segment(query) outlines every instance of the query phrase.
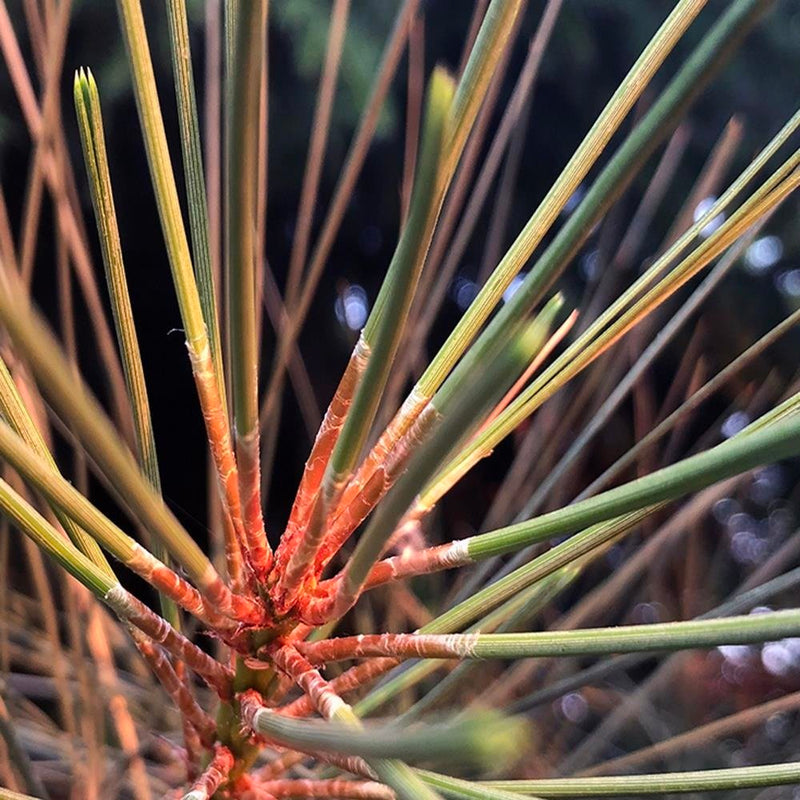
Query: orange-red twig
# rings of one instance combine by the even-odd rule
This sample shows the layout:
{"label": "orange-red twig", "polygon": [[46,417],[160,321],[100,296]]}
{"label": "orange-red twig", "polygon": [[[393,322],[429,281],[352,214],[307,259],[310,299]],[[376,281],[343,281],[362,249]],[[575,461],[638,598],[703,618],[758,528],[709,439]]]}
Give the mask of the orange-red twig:
{"label": "orange-red twig", "polygon": [[[333,679],[329,682],[332,690],[341,695],[362,687],[386,673],[400,662],[395,658],[376,658],[354,666]],[[300,717],[308,715],[315,709],[308,696],[303,696],[280,709],[283,715]]]}
{"label": "orange-red twig", "polygon": [[[401,475],[414,452],[430,434],[441,418],[432,403],[425,403],[422,407],[415,409],[413,421],[407,426],[397,426],[392,435],[400,437],[392,441],[386,439],[382,445],[379,439],[371,454],[373,459],[368,469],[360,469],[348,486],[337,509],[337,513],[327,526],[327,533],[317,556],[314,573],[319,577],[329,562]],[[369,476],[364,484],[356,485],[360,475]]]}
{"label": "orange-red twig", "polygon": [[395,800],[395,794],[388,786],[372,781],[357,781],[337,779],[322,780],[304,779],[283,779],[263,782],[253,785],[256,789],[265,791],[274,798],[293,797],[316,798],[339,798],[343,800]]}
{"label": "orange-red twig", "polygon": [[136,544],[133,556],[125,563],[129,568],[149,583],[157,590],[174,601],[186,611],[215,629],[223,630],[232,628],[236,623],[220,614],[216,606],[205,600],[199,592],[171,568],[156,558],[148,550]]}
{"label": "orange-red twig", "polygon": [[255,601],[232,592],[216,571],[212,569],[209,572],[207,580],[203,581],[200,589],[203,595],[216,610],[241,622],[256,625],[265,623],[267,619],[266,611]]}
{"label": "orange-red twig", "polygon": [[160,644],[178,659],[182,661],[205,681],[222,699],[231,698],[233,673],[228,668],[216,661],[179,633],[161,617],[155,613],[118,584],[105,595],[105,601],[123,621],[127,622],[139,629],[154,641]]}
{"label": "orange-red twig", "polygon": [[350,407],[352,399],[366,367],[369,356],[369,347],[363,339],[359,338],[321,425],[305,467],[286,529],[276,553],[273,571],[275,582],[270,594],[271,600],[278,611],[289,609],[296,598],[309,564],[313,564],[314,556],[320,541],[311,539],[306,535],[313,510],[318,498],[327,466]]}
{"label": "orange-red twig", "polygon": [[[330,683],[324,680],[312,666],[295,652],[294,656],[284,661],[285,668],[309,686],[313,686],[313,695],[306,694],[314,708],[324,716],[332,714],[337,706],[341,707],[345,704],[338,696]],[[326,753],[317,753],[309,748],[308,754],[323,761],[333,763],[352,774],[375,778],[374,773],[361,757]],[[254,729],[257,715],[267,708],[260,695],[255,690],[248,690],[239,696],[242,720],[245,726]],[[288,652],[292,648],[282,648]],[[303,678],[310,674],[310,678]]]}
{"label": "orange-red twig", "polygon": [[214,721],[199,705],[189,689],[179,677],[162,650],[145,637],[138,633],[133,637],[137,647],[164,688],[170,696],[182,715],[198,733],[204,746],[209,747],[215,739],[216,725]]}
{"label": "orange-red twig", "polygon": [[324,679],[316,668],[292,646],[284,646],[275,651],[272,655],[272,662],[299,686],[310,699],[315,709],[326,719],[331,719],[337,710],[343,707],[344,703],[328,681]]}
{"label": "orange-red twig", "polygon": [[226,747],[217,746],[213,758],[204,772],[193,785],[191,790],[184,796],[184,800],[209,800],[227,780],[235,762],[233,754]]}
{"label": "orange-red twig", "polygon": [[219,388],[209,344],[205,344],[199,351],[191,345],[187,345],[211,452],[219,480],[225,509],[231,520],[231,527],[226,526],[226,536],[236,535],[238,549],[230,542],[226,542],[226,560],[229,574],[235,585],[243,585],[241,560],[236,557],[237,552],[246,550],[246,546],[237,467],[230,434],[230,427]]}
{"label": "orange-red twig", "polygon": [[265,580],[272,565],[273,555],[267,539],[261,505],[259,439],[261,428],[257,425],[249,434],[236,436],[236,451],[238,458],[240,491],[242,496],[243,522],[247,549],[246,554],[248,563],[258,584]]}
{"label": "orange-red twig", "polygon": [[[467,550],[467,540],[463,539],[420,550],[407,548],[399,554],[382,560],[374,565],[364,585],[364,591],[392,582],[418,576],[469,565],[474,563]],[[319,584],[319,596],[323,600],[317,599],[316,607],[320,608],[326,603],[330,604],[332,598],[337,592],[342,582],[341,574]],[[309,613],[314,604],[312,600],[308,605]]]}
{"label": "orange-red twig", "polygon": [[305,656],[313,663],[326,663],[332,661],[379,657],[406,658],[465,658],[474,656],[474,649],[480,635],[475,633],[439,635],[435,634],[384,633],[378,634],[343,637],[312,642],[297,642],[296,651],[301,658]]}

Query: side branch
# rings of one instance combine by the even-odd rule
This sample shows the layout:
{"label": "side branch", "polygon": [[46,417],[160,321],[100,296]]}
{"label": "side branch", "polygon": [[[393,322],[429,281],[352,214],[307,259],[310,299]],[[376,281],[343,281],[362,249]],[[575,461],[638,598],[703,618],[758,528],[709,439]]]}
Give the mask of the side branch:
{"label": "side branch", "polygon": [[344,637],[316,642],[299,642],[294,646],[313,663],[356,658],[387,657],[402,658],[488,658],[511,659],[539,657],[593,655],[674,650],[763,642],[800,635],[800,609],[789,609],[765,614],[737,616],[725,618],[578,630],[562,630],[527,633],[469,634],[384,634]]}
{"label": "side branch", "polygon": [[[187,341],[187,345],[211,452],[220,485],[224,508],[231,520],[231,531],[226,527],[226,540],[225,551],[228,570],[234,585],[242,585],[241,562],[237,560],[237,554],[245,549],[245,538],[237,467],[232,444],[229,424],[222,396],[220,392],[209,345],[206,341],[200,350]],[[236,534],[238,548],[230,540],[230,533]]]}
{"label": "side branch", "polygon": [[363,472],[364,483],[360,483],[361,469],[349,485],[337,509],[336,515],[329,524],[329,529],[316,560],[315,572],[319,576],[333,557],[389,491],[407,467],[412,456],[429,437],[442,418],[434,404],[428,402],[421,409],[417,409],[413,421],[385,455],[381,462],[373,464],[371,469]]}
{"label": "side branch", "polygon": [[350,408],[353,395],[361,379],[369,359],[370,349],[363,337],[359,337],[333,398],[327,410],[306,463],[287,526],[275,555],[274,574],[278,577],[270,593],[273,604],[278,613],[285,613],[296,600],[303,582],[315,560],[324,526],[317,525],[317,536],[310,535],[309,528],[315,508],[320,515],[326,515],[331,498],[327,498],[322,490],[322,484],[330,458]]}
{"label": "side branch", "polygon": [[[363,687],[374,680],[384,675],[401,662],[395,658],[374,658],[354,666],[329,681],[330,688],[339,696]],[[315,709],[314,705],[308,695],[304,695],[280,709],[285,716],[301,717],[310,715]]]}
{"label": "side branch", "polygon": [[324,779],[320,780],[306,779],[281,779],[270,781],[266,781],[256,784],[257,789],[277,798],[299,797],[310,798],[339,798],[343,800],[395,800],[396,795],[389,787],[374,781],[357,781],[337,779]]}
{"label": "side branch", "polygon": [[122,620],[136,627],[154,641],[160,644],[179,660],[184,661],[186,665],[202,678],[222,699],[229,699],[232,695],[232,681],[233,675],[230,669],[221,664],[205,653],[176,630],[163,619],[128,592],[120,585],[116,584],[105,595],[103,599]]}
{"label": "side branch", "polygon": [[214,756],[204,772],[193,785],[190,791],[183,796],[182,800],[209,800],[226,781],[234,765],[234,756],[226,747],[218,746]]}
{"label": "side branch", "polygon": [[165,690],[170,696],[184,718],[197,732],[203,745],[208,747],[214,742],[216,734],[216,725],[213,719],[201,708],[185,683],[180,679],[162,650],[134,629],[134,640],[138,649]]}

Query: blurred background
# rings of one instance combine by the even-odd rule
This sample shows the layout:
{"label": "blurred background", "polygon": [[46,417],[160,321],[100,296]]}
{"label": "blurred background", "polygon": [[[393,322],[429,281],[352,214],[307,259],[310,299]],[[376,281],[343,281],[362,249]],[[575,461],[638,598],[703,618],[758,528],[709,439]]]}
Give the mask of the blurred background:
{"label": "blurred background", "polygon": [[[115,4],[74,0],[65,61],[61,109],[86,221],[93,219],[71,99],[73,69],[90,66],[100,87],[121,234],[153,408],[159,451],[165,498],[198,540],[206,540],[205,444],[147,168]],[[555,25],[518,138],[518,171],[504,186],[509,210],[501,244],[510,244],[672,5],[668,0],[566,0]],[[796,197],[782,206],[703,307],[648,371],[638,394],[625,401],[595,439],[590,453],[542,505],[544,509],[569,500],[640,437],[647,404],[660,408],[694,347],[709,377],[800,304],[800,232]],[[324,410],[378,290],[395,245],[400,223],[408,70],[404,56],[299,344],[313,385],[313,406]],[[659,250],[696,179],[732,118],[742,137],[721,186],[738,173],[796,109],[800,91],[800,2],[778,0],[685,118],[685,147],[635,254],[619,277],[622,286]],[[716,500],[711,515],[695,519],[696,545],[679,544],[649,569],[644,586],[616,610],[618,621],[641,622],[697,614],[730,591],[795,535],[800,511],[797,474],[791,464],[761,470]],[[331,7],[329,0],[291,0],[271,3],[269,29],[269,167],[265,256],[280,288],[285,281]],[[702,721],[716,703],[732,711],[800,687],[800,642],[760,648],[742,648],[688,657],[673,708],[646,708],[626,747]],[[388,0],[353,0],[311,241],[318,232],[399,5]],[[721,390],[671,442],[672,459],[740,430],[753,412],[751,401],[762,386],[786,386],[796,375],[800,335],[795,329]],[[560,284],[570,306],[580,306],[609,266],[658,163],[659,151],[580,252]],[[508,442],[454,489],[426,534],[434,541],[467,535],[480,527],[516,451],[517,439]],[[23,215],[32,149],[6,65],[0,65],[0,175],[15,233]],[[773,760],[775,752],[798,753],[800,727],[795,712],[785,712],[745,734],[723,737],[712,752],[686,753],[669,764],[683,768]],[[266,512],[272,534],[284,524],[311,440],[291,387],[286,390],[273,479]],[[487,232],[498,197],[491,194],[459,263],[427,347],[433,352],[475,294],[487,251]],[[474,7],[469,0],[427,0],[423,3],[424,73],[440,62],[455,71]],[[174,163],[181,162],[164,3],[145,0],[144,6]],[[558,746],[565,751],[608,711],[614,695],[588,689],[557,698],[551,712],[562,725]],[[623,128],[623,136],[729,2],[710,0]],[[543,0],[530,0],[517,36],[491,128],[499,121],[544,8]],[[56,324],[55,240],[42,234],[36,244],[34,294]],[[197,97],[202,109],[207,3],[189,0]],[[88,324],[78,330],[81,368],[102,397],[105,383],[93,354],[93,334]],[[547,457],[554,464],[581,428],[592,408],[590,402],[548,447]],[[9,0],[7,7],[28,64],[36,62],[25,34],[26,2]],[[615,570],[629,556],[633,541],[617,547],[575,593]],[[500,523],[512,519],[538,485],[535,471],[501,511]],[[614,691],[630,691],[649,671],[629,673]],[[270,364],[274,339],[265,322],[263,363]],[[541,413],[557,420],[572,394]],[[44,202],[42,232],[52,228],[52,204]],[[630,363],[646,341],[636,339],[623,359]],[[97,265],[101,258],[91,222],[88,235]],[[570,607],[571,595],[552,608],[550,618]],[[768,793],[768,797],[793,797],[791,788]],[[622,751],[609,743],[606,757]],[[76,312],[85,313],[76,291]]]}

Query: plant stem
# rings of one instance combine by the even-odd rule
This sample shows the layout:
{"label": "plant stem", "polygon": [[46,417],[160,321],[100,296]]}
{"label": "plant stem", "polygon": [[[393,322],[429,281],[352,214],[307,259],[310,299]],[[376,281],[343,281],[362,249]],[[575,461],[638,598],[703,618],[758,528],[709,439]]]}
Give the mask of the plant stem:
{"label": "plant stem", "polygon": [[107,605],[124,621],[134,625],[155,641],[161,644],[180,660],[184,661],[216,691],[223,697],[228,696],[231,688],[231,678],[230,671],[203,652],[123,588],[119,583],[94,564],[61,535],[28,503],[4,481],[0,480],[0,511],[16,524],[19,529],[69,573]]}
{"label": "plant stem", "polygon": [[800,610],[793,609],[768,613],[715,619],[577,630],[527,633],[469,634],[385,634],[365,635],[297,644],[298,651],[316,662],[378,657],[479,659],[484,658],[512,659],[552,656],[598,655],[716,647],[721,645],[748,644],[796,636],[800,633]]}
{"label": "plant stem", "polygon": [[409,445],[409,451],[413,453],[403,478],[395,484],[371,520],[343,571],[335,592],[318,602],[310,601],[302,612],[306,621],[322,622],[342,615],[356,600],[375,562],[419,489],[480,422],[485,414],[519,375],[543,342],[541,327],[535,320],[523,332],[519,333],[475,379],[470,391],[452,398],[452,408],[448,407],[434,433],[426,440],[426,432],[423,428]]}
{"label": "plant stem", "polygon": [[[800,761],[775,764],[723,769],[625,776],[581,778],[545,779],[526,781],[494,781],[481,784],[489,788],[506,789],[521,793],[545,797],[624,796],[711,791],[731,791],[737,789],[793,784],[800,782]],[[443,789],[438,778],[431,778],[431,784]],[[425,773],[426,780],[431,774]]]}
{"label": "plant stem", "polygon": [[258,137],[261,77],[265,51],[266,19],[267,8],[265,0],[252,0],[239,5],[233,30],[233,56],[228,77],[228,126],[226,139],[227,161],[227,186],[226,265],[228,285],[228,315],[235,434],[246,543],[245,555],[258,581],[263,581],[270,566],[271,554],[266,537],[261,506],[258,407],[258,352],[256,302],[256,261],[264,256],[256,251],[256,232]]}
{"label": "plant stem", "polygon": [[294,603],[308,569],[319,544],[307,533],[315,507],[319,506],[319,514],[325,507],[326,503],[321,502],[321,487],[330,457],[350,408],[355,391],[363,375],[370,353],[370,348],[360,336],[324,417],[305,465],[286,528],[276,551],[273,568],[277,581],[270,591],[270,597],[278,613],[285,613]]}
{"label": "plant stem", "polygon": [[190,791],[183,796],[182,800],[210,800],[221,786],[226,782],[235,762],[234,756],[226,747],[217,746],[213,757],[203,773],[194,783]]}

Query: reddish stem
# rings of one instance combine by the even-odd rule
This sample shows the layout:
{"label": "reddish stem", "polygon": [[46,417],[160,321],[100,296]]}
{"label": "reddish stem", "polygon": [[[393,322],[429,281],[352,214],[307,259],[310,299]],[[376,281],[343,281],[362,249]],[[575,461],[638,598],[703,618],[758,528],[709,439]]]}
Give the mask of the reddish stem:
{"label": "reddish stem", "polygon": [[232,628],[235,623],[221,615],[218,608],[206,601],[198,591],[172,569],[160,561],[144,548],[135,543],[134,554],[125,565],[149,583],[157,590],[174,601],[185,610],[213,628],[223,630]]}
{"label": "reddish stem", "polygon": [[203,745],[208,748],[214,741],[216,734],[216,725],[214,721],[199,705],[189,689],[181,679],[164,654],[161,648],[154,646],[152,642],[140,635],[135,635],[134,639],[137,647],[148,663],[152,670],[179,710],[182,716],[200,736]]}
{"label": "reddish stem", "polygon": [[[398,555],[382,560],[373,566],[361,590],[362,592],[389,583],[422,575],[469,565],[474,563],[467,550],[468,540],[464,539],[421,550],[408,549]],[[346,592],[344,587],[343,574],[341,573],[333,578],[319,584],[317,596],[307,599],[303,605],[301,613],[304,620],[309,623],[321,624],[344,613],[357,598]]]}
{"label": "reddish stem", "polygon": [[428,404],[430,399],[418,393],[412,392],[392,419],[355,473],[342,493],[339,504],[339,509],[348,507],[362,487],[367,483],[378,468],[385,465],[390,454]]}
{"label": "reddish stem", "polygon": [[[353,667],[332,679],[329,683],[332,689],[340,696],[363,686],[383,675],[398,664],[400,660],[393,658],[376,658]],[[281,708],[281,713],[287,716],[303,717],[312,713],[314,707],[308,696],[304,696]]]}
{"label": "reddish stem", "polygon": [[[376,445],[368,457],[369,467],[360,468],[345,490],[331,521],[323,543],[316,558],[315,573],[320,576],[328,563],[389,490],[405,469],[411,456],[432,431],[441,417],[434,406],[428,402],[418,409],[419,402],[407,413],[412,422],[402,427],[398,421],[392,435],[397,438],[391,440],[388,436],[391,424],[378,443],[387,437],[381,446]],[[415,415],[411,419],[412,409]],[[393,423],[399,418],[399,413]]]}
{"label": "reddish stem", "polygon": [[184,796],[184,800],[209,800],[227,780],[235,762],[233,754],[225,746],[216,746],[214,756],[201,776],[197,779],[188,793]]}
{"label": "reddish stem", "polygon": [[406,658],[466,658],[474,655],[474,648],[481,634],[432,634],[385,633],[379,634],[354,636],[323,640],[316,642],[298,642],[295,646],[298,652],[306,656],[314,663],[327,663],[332,661],[379,657]]}
{"label": "reddish stem", "polygon": [[221,504],[220,513],[223,529],[224,545],[223,549],[225,558],[227,572],[233,593],[243,595],[248,589],[245,578],[244,561],[241,546],[231,517],[228,511],[221,484],[217,479],[215,488],[219,493]]}
{"label": "reddish stem", "polygon": [[[226,535],[235,535],[240,550],[245,550],[245,539],[237,467],[231,440],[229,421],[224,407],[210,350],[207,341],[198,352],[191,344],[187,342],[192,367],[213,460],[222,491],[223,503],[232,523],[232,531],[226,530]],[[229,574],[235,582],[241,583],[241,564],[229,559],[227,564]],[[236,550],[232,546],[226,546],[226,558]]]}
{"label": "reddish stem", "polygon": [[[362,758],[355,756],[349,756],[327,753],[318,753],[312,749],[304,750],[297,749],[298,753],[304,752],[317,760],[333,764],[344,770],[356,775],[360,775],[372,779],[376,777],[374,773]],[[247,727],[254,731],[257,714],[263,709],[268,708],[257,691],[250,689],[239,695],[242,722]],[[307,665],[313,671],[313,667]],[[280,709],[282,714],[284,709]]]}
{"label": "reddish stem", "polygon": [[258,779],[265,782],[276,779],[283,775],[290,769],[300,763],[307,758],[306,754],[295,751],[290,751],[282,754],[270,762],[259,771],[257,775]]}
{"label": "reddish stem", "polygon": [[[192,781],[200,774],[201,759],[204,751],[204,746],[197,728],[193,725],[185,713],[182,713],[181,718],[186,760],[187,780]],[[193,698],[192,688],[188,678],[188,673],[183,662],[176,661],[173,666],[176,676]]]}
{"label": "reddish stem", "polygon": [[276,608],[290,608],[296,597],[319,543],[305,540],[310,519],[318,498],[327,466],[349,411],[352,399],[366,367],[369,356],[369,347],[363,339],[359,338],[322,422],[306,463],[287,526],[276,552],[273,574],[277,579],[270,593],[272,601]]}
{"label": "reddish stem", "polygon": [[165,620],[120,586],[116,585],[105,596],[105,601],[121,619],[135,626],[154,641],[160,644],[179,660],[184,661],[186,665],[202,678],[222,699],[229,699],[232,694],[232,671],[216,661],[178,632]]}
{"label": "reddish stem", "polygon": [[261,506],[259,440],[259,425],[247,435],[237,435],[236,439],[239,464],[239,478],[244,518],[244,528],[247,547],[247,561],[258,584],[264,582],[271,567],[273,558],[266,534]]}
{"label": "reddish stem", "polygon": [[[352,756],[345,756],[329,753],[321,753],[317,755],[318,760],[335,766],[344,771],[372,780],[377,777],[374,773],[361,758]],[[274,780],[296,765],[308,758],[308,754],[297,751],[288,751],[262,769],[258,774],[258,779],[265,783]]]}
{"label": "reddish stem", "polygon": [[[473,564],[474,560],[468,554],[468,538],[420,550],[407,549],[398,555],[387,558],[375,564],[370,572],[364,588],[369,589],[391,582]],[[328,581],[320,585],[320,590],[327,586]]]}
{"label": "reddish stem", "polygon": [[280,779],[282,780],[266,781],[255,785],[258,789],[262,789],[275,798],[290,797],[319,798],[336,798],[356,800],[395,800],[395,794],[388,786],[372,781],[357,781],[337,779],[324,780],[302,779]]}
{"label": "reddish stem", "polygon": [[213,568],[208,574],[207,579],[203,581],[200,590],[217,611],[242,623],[265,626],[270,620],[265,609],[252,599],[232,592]]}
{"label": "reddish stem", "polygon": [[235,796],[241,800],[278,800],[275,796],[264,789],[262,784],[245,774],[237,779],[235,787],[237,794]]}
{"label": "reddish stem", "polygon": [[326,719],[333,718],[337,710],[342,708],[345,704],[328,681],[324,679],[316,668],[310,663],[293,646],[286,646],[278,649],[272,655],[273,663],[297,684],[310,699],[315,709]]}

